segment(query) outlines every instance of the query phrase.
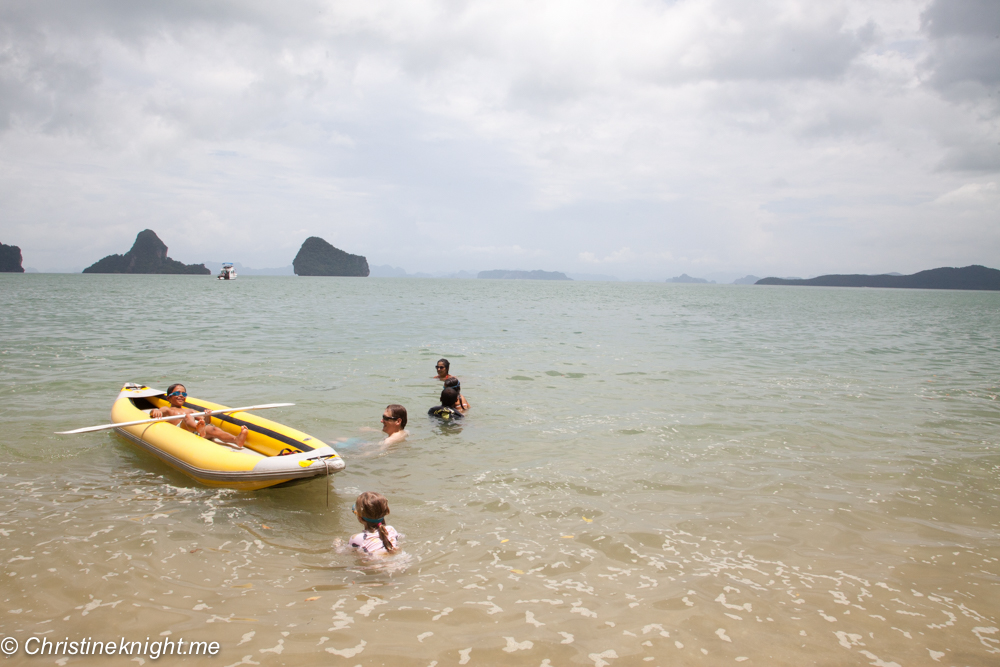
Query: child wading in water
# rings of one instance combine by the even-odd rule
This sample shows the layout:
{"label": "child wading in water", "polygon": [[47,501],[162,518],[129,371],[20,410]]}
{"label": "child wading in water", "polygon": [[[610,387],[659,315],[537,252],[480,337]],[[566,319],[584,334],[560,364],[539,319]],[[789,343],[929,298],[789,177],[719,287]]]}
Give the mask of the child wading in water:
{"label": "child wading in water", "polygon": [[390,513],[387,499],[380,494],[373,492],[365,492],[358,496],[352,510],[364,528],[363,532],[353,535],[349,542],[349,546],[359,549],[363,552],[370,555],[397,552],[398,532],[391,526],[386,525],[384,517]]}

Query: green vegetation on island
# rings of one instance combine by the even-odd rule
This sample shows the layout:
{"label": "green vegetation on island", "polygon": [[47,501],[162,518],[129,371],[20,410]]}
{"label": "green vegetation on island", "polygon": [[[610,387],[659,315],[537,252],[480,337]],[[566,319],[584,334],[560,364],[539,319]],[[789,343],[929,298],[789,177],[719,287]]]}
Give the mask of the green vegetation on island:
{"label": "green vegetation on island", "polygon": [[508,279],[531,280],[572,280],[562,272],[536,270],[532,271],[496,270],[478,272],[478,279]]}
{"label": "green vegetation on island", "polygon": [[22,256],[20,248],[17,246],[0,243],[0,272],[24,273],[24,269],[22,266]]}
{"label": "green vegetation on island", "polygon": [[368,277],[370,272],[367,260],[364,256],[350,254],[333,246],[320,237],[310,237],[305,240],[293,261],[293,268],[296,275],[303,276],[331,276]]}
{"label": "green vegetation on island", "polygon": [[1000,270],[977,265],[973,265],[961,268],[945,267],[923,271],[910,275],[893,275],[889,274],[873,275],[854,274],[850,275],[826,275],[808,279],[785,279],[769,277],[756,281],[757,285],[833,286],[840,287],[870,287],[893,288],[929,289],[980,290],[1000,290]]}
{"label": "green vegetation on island", "polygon": [[210,275],[211,271],[202,264],[187,265],[167,257],[168,248],[152,230],[147,229],[139,233],[131,249],[123,255],[114,254],[105,257],[83,270],[83,273],[174,274]]}

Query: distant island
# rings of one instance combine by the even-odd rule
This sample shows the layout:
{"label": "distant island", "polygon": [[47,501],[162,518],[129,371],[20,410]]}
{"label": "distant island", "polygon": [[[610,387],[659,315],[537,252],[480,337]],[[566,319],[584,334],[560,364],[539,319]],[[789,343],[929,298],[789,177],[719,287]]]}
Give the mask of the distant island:
{"label": "distant island", "polygon": [[152,230],[146,229],[139,233],[131,249],[123,255],[114,254],[105,257],[83,270],[83,273],[122,274],[177,274],[210,275],[211,271],[202,264],[187,265],[167,257],[168,248]]}
{"label": "distant island", "polygon": [[694,284],[715,284],[715,281],[710,281],[706,279],[691,277],[685,273],[680,276],[674,277],[665,281],[671,283]]}
{"label": "distant island", "polygon": [[536,270],[532,271],[500,270],[480,271],[477,277],[480,279],[505,279],[528,280],[572,280],[562,272]]}
{"label": "distant island", "polygon": [[293,268],[296,275],[303,276],[330,276],[367,277],[370,273],[368,262],[364,256],[350,254],[333,246],[320,237],[309,237],[303,243],[293,262]]}
{"label": "distant island", "polygon": [[889,274],[871,275],[826,275],[808,279],[799,279],[765,278],[756,282],[755,285],[782,285],[815,286],[901,288],[920,289],[989,290],[1000,290],[1000,270],[977,265],[973,265],[961,268],[945,267],[923,271],[910,275]]}
{"label": "distant island", "polygon": [[0,243],[0,272],[23,273],[25,271],[22,265],[22,257],[20,248],[17,246]]}
{"label": "distant island", "polygon": [[745,285],[752,285],[757,283],[760,279],[758,276],[748,275],[743,278],[735,279],[732,284]]}

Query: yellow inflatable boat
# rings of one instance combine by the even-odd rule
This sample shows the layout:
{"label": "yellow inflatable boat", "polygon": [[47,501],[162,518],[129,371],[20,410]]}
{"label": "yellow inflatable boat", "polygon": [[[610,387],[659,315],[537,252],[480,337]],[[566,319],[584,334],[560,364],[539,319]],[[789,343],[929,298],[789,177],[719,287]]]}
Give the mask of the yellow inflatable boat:
{"label": "yellow inflatable boat", "polygon": [[[249,429],[244,449],[236,449],[202,437],[168,422],[159,422],[117,427],[115,431],[170,465],[206,485],[246,490],[254,490],[290,481],[335,473],[344,469],[345,462],[330,446],[304,433],[248,412],[212,414],[210,423],[234,435],[239,434],[243,425]],[[126,383],[112,406],[111,415],[114,424],[148,419],[150,410],[169,406],[164,392],[142,385]],[[196,411],[211,410],[227,410],[226,406],[188,396],[183,406]]]}

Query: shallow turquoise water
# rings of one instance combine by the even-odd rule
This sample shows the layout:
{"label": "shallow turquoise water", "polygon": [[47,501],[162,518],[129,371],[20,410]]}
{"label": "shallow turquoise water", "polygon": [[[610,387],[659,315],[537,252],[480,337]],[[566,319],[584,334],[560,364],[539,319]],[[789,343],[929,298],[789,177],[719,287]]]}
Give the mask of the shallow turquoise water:
{"label": "shallow turquoise water", "polygon": [[[1000,293],[607,283],[252,277],[230,282],[184,276],[0,275],[0,446],[3,452],[0,524],[5,606],[0,632],[14,636],[188,637],[220,641],[224,666],[248,659],[263,664],[544,664],[869,664],[994,664],[1000,656],[1000,404]],[[286,401],[297,405],[266,415],[330,442],[350,438],[341,451],[349,467],[327,488],[323,480],[250,494],[202,488],[109,432],[59,437],[52,432],[107,421],[111,402],[126,380],[161,386],[183,380],[192,394],[231,405]],[[359,491],[371,489],[388,495],[393,525],[405,534],[405,556],[369,565],[336,547],[358,527],[348,508]],[[441,429],[423,415],[438,400],[432,362],[447,356],[473,408],[462,428]],[[410,440],[385,452],[374,443],[381,409],[395,401],[410,409]]]}

